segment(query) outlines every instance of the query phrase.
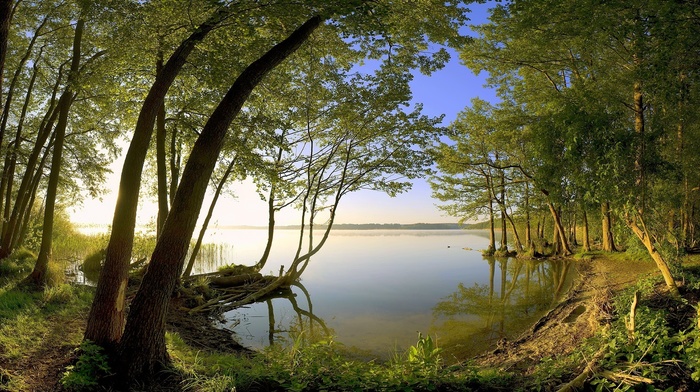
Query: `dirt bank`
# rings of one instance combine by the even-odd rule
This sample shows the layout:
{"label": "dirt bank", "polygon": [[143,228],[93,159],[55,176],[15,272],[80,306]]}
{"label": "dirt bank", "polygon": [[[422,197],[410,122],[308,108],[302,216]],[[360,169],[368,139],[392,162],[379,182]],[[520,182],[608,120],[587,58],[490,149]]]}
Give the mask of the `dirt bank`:
{"label": "dirt bank", "polygon": [[508,341],[502,340],[494,351],[476,357],[476,365],[529,375],[544,358],[554,358],[569,354],[577,348],[583,340],[594,335],[597,329],[611,318],[611,299],[616,292],[635,282],[641,277],[656,272],[653,263],[642,261],[613,260],[602,256],[595,256],[590,259],[576,261],[578,277],[566,297],[554,308],[516,340]]}

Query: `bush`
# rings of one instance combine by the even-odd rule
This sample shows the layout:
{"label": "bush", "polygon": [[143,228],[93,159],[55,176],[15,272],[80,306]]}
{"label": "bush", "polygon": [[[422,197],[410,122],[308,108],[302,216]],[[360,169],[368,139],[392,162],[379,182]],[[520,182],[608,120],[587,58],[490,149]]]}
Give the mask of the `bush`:
{"label": "bush", "polygon": [[63,387],[70,391],[86,391],[91,390],[98,386],[100,380],[110,374],[110,368],[108,362],[108,358],[101,347],[87,340],[85,340],[78,349],[79,355],[76,365],[68,366],[61,379],[61,383]]}

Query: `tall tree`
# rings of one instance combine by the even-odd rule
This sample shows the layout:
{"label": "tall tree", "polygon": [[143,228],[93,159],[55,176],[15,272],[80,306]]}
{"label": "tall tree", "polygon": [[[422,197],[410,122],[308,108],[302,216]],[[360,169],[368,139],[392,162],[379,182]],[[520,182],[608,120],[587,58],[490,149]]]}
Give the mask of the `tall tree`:
{"label": "tall tree", "polygon": [[221,7],[213,13],[185,39],[178,46],[161,69],[143,102],[129,148],[126,155],[121,175],[118,198],[112,225],[112,230],[106,253],[106,259],[98,281],[97,288],[86,327],[85,338],[109,348],[120,340],[125,323],[125,293],[128,275],[128,267],[131,255],[143,164],[151,138],[156,117],[162,107],[166,93],[185,63],[187,58],[198,43],[204,39],[211,31],[232,15],[233,11],[230,7]]}
{"label": "tall tree", "polygon": [[51,167],[51,173],[49,179],[44,209],[44,221],[42,232],[42,239],[36,264],[32,272],[26,280],[40,287],[46,285],[48,281],[48,264],[51,258],[54,216],[57,193],[63,156],[63,151],[69,112],[74,99],[74,86],[79,76],[81,53],[81,45],[85,23],[84,18],[79,18],[76,24],[71,65],[67,85],[58,103],[59,113],[58,120],[54,134],[54,143]]}
{"label": "tall tree", "polygon": [[131,378],[152,377],[168,359],[165,343],[164,321],[171,294],[182,269],[189,242],[197,220],[207,185],[223,143],[226,131],[252,91],[264,76],[295,51],[323,21],[322,17],[314,15],[289,36],[271,49],[243,71],[209,119],[193,148],[184,170],[182,181],[176,194],[172,210],[166,221],[150,261],[148,271],[144,277],[141,287],[132,302],[129,317],[119,351],[124,373]]}

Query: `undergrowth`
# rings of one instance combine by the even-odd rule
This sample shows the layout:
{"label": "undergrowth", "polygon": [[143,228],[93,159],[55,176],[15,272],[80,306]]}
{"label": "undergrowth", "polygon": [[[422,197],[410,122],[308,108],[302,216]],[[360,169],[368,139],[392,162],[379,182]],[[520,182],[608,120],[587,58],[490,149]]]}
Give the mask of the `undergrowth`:
{"label": "undergrowth", "polygon": [[[681,269],[677,275],[686,282],[682,289],[683,296],[679,298],[672,297],[665,288],[661,277],[656,276],[643,279],[619,293],[613,300],[614,316],[613,321],[573,354],[557,363],[560,368],[566,368],[565,362],[591,364],[596,352],[601,354],[595,365],[596,369],[592,378],[588,380],[589,388],[596,391],[700,391],[700,335],[697,302],[700,285],[699,275],[691,269]],[[633,330],[630,312],[636,292],[638,296]],[[550,379],[557,373],[549,369],[544,372]]]}
{"label": "undergrowth", "polygon": [[493,377],[491,373],[478,374],[476,368],[464,365],[444,366],[438,347],[432,338],[419,335],[417,343],[404,353],[397,354],[394,359],[387,362],[353,360],[349,358],[343,346],[331,339],[322,339],[313,344],[301,345],[298,340],[289,347],[272,346],[252,356],[227,355],[194,351],[175,334],[168,334],[169,349],[179,370],[186,375],[185,385],[187,390],[208,391],[252,390],[281,391],[360,391],[364,390],[383,391],[478,391],[498,390],[497,385],[503,382],[503,376]]}

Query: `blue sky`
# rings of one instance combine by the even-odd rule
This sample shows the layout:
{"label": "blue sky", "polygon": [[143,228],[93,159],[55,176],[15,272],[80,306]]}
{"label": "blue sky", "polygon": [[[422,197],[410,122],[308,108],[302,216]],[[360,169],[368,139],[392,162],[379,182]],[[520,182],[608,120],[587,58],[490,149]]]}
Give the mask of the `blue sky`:
{"label": "blue sky", "polygon": [[[379,223],[456,222],[458,218],[445,216],[435,206],[436,201],[432,199],[429,184],[424,180],[416,180],[412,189],[393,198],[377,191],[362,191],[347,195],[341,202],[337,212],[336,223]],[[494,91],[485,87],[486,75],[481,73],[478,77],[461,64],[458,54],[451,49],[451,61],[442,69],[429,76],[423,75],[416,71],[411,86],[414,103],[423,103],[423,113],[430,116],[444,115],[443,125],[447,125],[454,120],[459,112],[469,105],[472,98],[477,97],[491,101],[496,100]],[[235,186],[237,198],[220,200],[217,206],[215,224],[226,225],[265,225],[267,220],[266,204],[257,196],[251,183],[243,183]],[[116,191],[118,187],[118,176],[123,161],[119,159],[112,165],[113,175],[108,181],[107,187],[113,189],[100,200],[86,200],[82,207],[74,208],[70,211],[72,220],[78,223],[110,224],[116,201]],[[156,208],[154,201],[143,201],[139,209],[139,223],[144,224],[154,220]],[[471,18],[473,24],[478,24],[486,21],[489,4],[477,4],[469,7],[472,11]],[[289,212],[280,215],[277,220],[279,225],[298,224],[297,214]],[[469,30],[465,27],[465,33],[470,34]],[[205,200],[205,209],[209,203]]]}

